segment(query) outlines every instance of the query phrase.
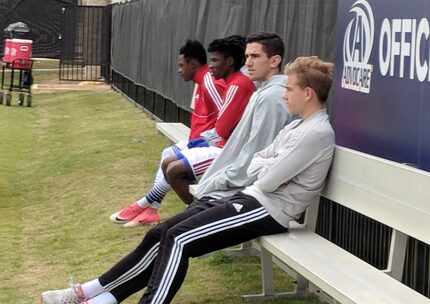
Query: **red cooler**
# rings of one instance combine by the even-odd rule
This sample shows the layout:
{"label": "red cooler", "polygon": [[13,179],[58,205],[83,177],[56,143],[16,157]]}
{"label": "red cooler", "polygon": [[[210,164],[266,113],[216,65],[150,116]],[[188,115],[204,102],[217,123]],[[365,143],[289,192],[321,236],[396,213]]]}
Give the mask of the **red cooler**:
{"label": "red cooler", "polygon": [[32,40],[22,39],[6,39],[5,48],[5,52],[3,60],[7,64],[13,64],[13,68],[18,69],[31,69],[32,44]]}
{"label": "red cooler", "polygon": [[9,63],[10,61],[11,42],[13,40],[9,39],[6,39],[5,42],[4,52],[3,63]]}

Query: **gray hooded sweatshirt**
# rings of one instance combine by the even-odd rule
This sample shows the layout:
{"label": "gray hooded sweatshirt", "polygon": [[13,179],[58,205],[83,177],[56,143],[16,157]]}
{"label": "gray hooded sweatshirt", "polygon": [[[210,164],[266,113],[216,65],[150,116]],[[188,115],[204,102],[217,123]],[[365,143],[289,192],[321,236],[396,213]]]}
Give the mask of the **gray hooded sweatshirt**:
{"label": "gray hooded sweatshirt", "polygon": [[218,199],[232,195],[253,183],[256,178],[248,175],[247,172],[248,167],[255,153],[265,148],[272,143],[279,131],[292,120],[292,116],[288,112],[286,103],[282,98],[285,88],[286,76],[282,75],[275,75],[261,84],[260,88],[252,95],[249,102],[239,123],[230,137],[222,152],[207,170],[199,183],[196,197],[199,199],[203,197],[210,197]]}
{"label": "gray hooded sweatshirt", "polygon": [[335,136],[325,109],[315,113],[303,121],[299,120],[293,122],[282,130],[272,144],[262,151],[256,153],[248,169],[248,174],[257,178],[255,183],[247,187],[243,192],[257,199],[277,222],[288,228],[289,221],[298,219],[301,215],[323,188],[328,171],[332,161],[335,145]]}

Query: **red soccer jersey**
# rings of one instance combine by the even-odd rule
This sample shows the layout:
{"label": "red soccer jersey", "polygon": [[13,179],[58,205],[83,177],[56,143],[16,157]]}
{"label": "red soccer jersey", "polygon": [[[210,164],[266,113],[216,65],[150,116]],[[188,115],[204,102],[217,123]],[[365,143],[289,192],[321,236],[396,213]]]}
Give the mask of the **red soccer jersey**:
{"label": "red soccer jersey", "polygon": [[218,118],[215,126],[217,133],[222,139],[215,145],[219,147],[223,147],[232,133],[234,129],[240,120],[252,94],[256,88],[253,82],[241,72],[237,71],[228,76],[225,80],[227,86],[223,98],[223,104],[218,116]]}
{"label": "red soccer jersey", "polygon": [[210,74],[208,65],[204,65],[194,76],[193,80],[198,86],[194,99],[194,108],[191,119],[191,130],[189,139],[198,138],[202,132],[214,128],[217,120],[218,114],[222,106],[222,99],[225,89],[225,83],[223,79],[217,80]]}

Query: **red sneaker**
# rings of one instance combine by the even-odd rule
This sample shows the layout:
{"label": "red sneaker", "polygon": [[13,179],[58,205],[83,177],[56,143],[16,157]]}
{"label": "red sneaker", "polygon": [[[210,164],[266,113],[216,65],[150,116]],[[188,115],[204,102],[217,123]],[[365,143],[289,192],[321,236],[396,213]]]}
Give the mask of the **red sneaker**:
{"label": "red sneaker", "polygon": [[145,210],[148,208],[143,208],[138,205],[136,201],[120,211],[113,214],[110,217],[111,220],[116,223],[124,223],[129,221],[135,218],[136,217]]}
{"label": "red sneaker", "polygon": [[154,225],[160,222],[160,217],[158,213],[158,210],[154,208],[148,207],[141,213],[125,224],[123,226],[128,228],[133,227],[135,227],[141,225]]}

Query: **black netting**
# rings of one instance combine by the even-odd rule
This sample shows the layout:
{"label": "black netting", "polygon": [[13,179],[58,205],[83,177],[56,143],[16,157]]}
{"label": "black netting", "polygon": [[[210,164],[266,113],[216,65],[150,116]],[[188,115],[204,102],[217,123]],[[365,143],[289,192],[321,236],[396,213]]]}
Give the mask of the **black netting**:
{"label": "black netting", "polygon": [[42,1],[38,0],[0,0],[0,28],[2,32],[0,39],[0,54],[3,54],[4,48],[4,41],[3,31],[9,24],[17,22],[24,22],[30,28],[29,39],[33,39],[33,57],[42,57],[59,58],[60,52],[60,44],[58,39],[60,32],[62,9],[64,7],[77,5],[77,0],[46,0]]}
{"label": "black netting", "polygon": [[115,5],[112,12],[112,68],[138,85],[144,86],[174,101],[182,108],[188,108],[193,89],[192,85],[185,85],[177,74],[177,62],[178,50],[188,38],[198,39],[206,45],[214,39],[235,33],[245,35],[258,31],[269,31],[279,33],[286,43],[286,60],[292,59],[299,55],[318,55],[325,59],[334,61],[335,39],[335,28],[337,9],[337,0],[221,0],[217,1],[203,0],[141,0]]}

